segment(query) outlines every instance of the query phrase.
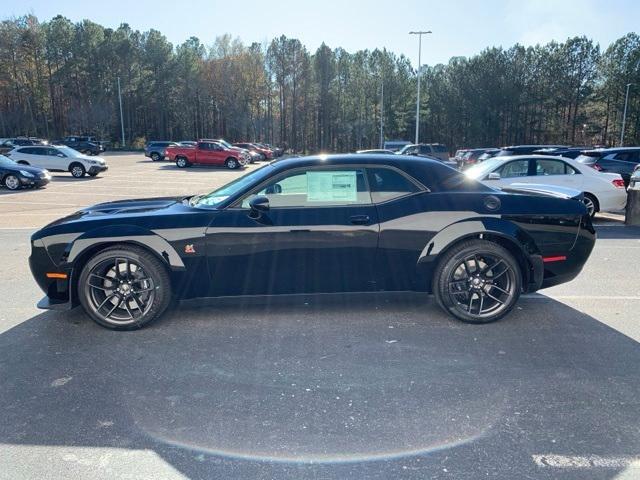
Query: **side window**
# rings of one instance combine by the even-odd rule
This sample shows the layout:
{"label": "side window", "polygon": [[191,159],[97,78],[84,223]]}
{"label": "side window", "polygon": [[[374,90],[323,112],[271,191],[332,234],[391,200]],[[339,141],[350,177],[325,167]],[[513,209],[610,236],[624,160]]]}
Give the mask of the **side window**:
{"label": "side window", "polygon": [[272,181],[258,191],[254,192],[243,199],[242,208],[248,208],[250,200],[257,196],[267,196],[271,208],[284,207],[311,207],[338,206],[358,204],[371,204],[371,197],[366,185],[365,177],[363,169],[343,168],[337,169],[312,169],[305,171],[298,171]]}
{"label": "side window", "polygon": [[423,155],[430,155],[432,152],[431,147],[428,145],[420,145],[419,148],[419,153]]}
{"label": "side window", "polygon": [[538,159],[536,162],[536,175],[538,176],[559,175],[563,175],[567,173],[575,173],[575,171],[567,172],[565,168],[566,163],[558,160],[542,160]]}
{"label": "side window", "polygon": [[64,154],[55,148],[48,148],[47,151],[46,155],[55,156],[62,155],[66,157]]}
{"label": "side window", "polygon": [[438,145],[434,146],[434,151],[440,153],[444,153],[448,151],[446,147],[442,145]]}
{"label": "side window", "polygon": [[37,149],[25,147],[27,148],[20,148],[16,151],[19,153],[24,154],[35,154],[34,150],[36,150]]}
{"label": "side window", "polygon": [[528,176],[529,161],[527,158],[522,160],[515,160],[508,163],[502,167],[499,171],[502,178],[506,178],[521,177]]}
{"label": "side window", "polygon": [[636,152],[620,152],[615,155],[615,159],[627,162],[637,163],[639,161],[638,160]]}
{"label": "side window", "polygon": [[416,146],[408,148],[403,152],[406,155],[415,155],[417,152],[418,154],[418,147]]}
{"label": "side window", "polygon": [[401,197],[419,191],[419,187],[401,174],[391,169],[385,168],[367,168],[368,178],[371,191],[371,196],[374,203],[378,203]]}

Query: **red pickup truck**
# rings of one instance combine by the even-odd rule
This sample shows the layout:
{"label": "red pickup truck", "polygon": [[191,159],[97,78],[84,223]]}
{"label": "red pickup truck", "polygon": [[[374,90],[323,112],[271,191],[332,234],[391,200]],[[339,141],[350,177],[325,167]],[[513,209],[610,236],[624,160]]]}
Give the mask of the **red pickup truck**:
{"label": "red pickup truck", "polygon": [[198,141],[195,146],[170,146],[166,148],[166,155],[170,161],[174,161],[179,168],[184,168],[194,165],[208,165],[225,166],[230,169],[236,169],[246,165],[250,160],[250,155],[246,150],[234,147],[230,148],[216,141],[203,139]]}

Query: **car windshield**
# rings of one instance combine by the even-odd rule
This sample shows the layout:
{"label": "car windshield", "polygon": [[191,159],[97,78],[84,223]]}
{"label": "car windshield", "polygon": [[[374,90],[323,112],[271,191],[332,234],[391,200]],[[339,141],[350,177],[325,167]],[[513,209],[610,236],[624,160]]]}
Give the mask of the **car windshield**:
{"label": "car windshield", "polygon": [[222,145],[226,148],[228,149],[233,148],[233,146],[224,140],[222,139],[218,140],[216,140],[216,142]]}
{"label": "car windshield", "polygon": [[501,158],[493,157],[479,164],[477,164],[464,171],[464,174],[469,177],[474,179],[478,179],[482,177],[499,166],[503,161]]}
{"label": "car windshield", "polygon": [[61,153],[65,154],[68,157],[76,157],[79,153],[78,151],[66,146],[56,146],[56,150]]}
{"label": "car windshield", "polygon": [[15,165],[15,162],[9,158],[3,155],[0,155],[0,166],[11,166]]}
{"label": "car windshield", "polygon": [[240,192],[249,186],[260,181],[268,176],[272,173],[273,165],[267,164],[242,176],[223,186],[205,195],[192,197],[189,202],[191,206],[198,206],[217,207],[228,198]]}

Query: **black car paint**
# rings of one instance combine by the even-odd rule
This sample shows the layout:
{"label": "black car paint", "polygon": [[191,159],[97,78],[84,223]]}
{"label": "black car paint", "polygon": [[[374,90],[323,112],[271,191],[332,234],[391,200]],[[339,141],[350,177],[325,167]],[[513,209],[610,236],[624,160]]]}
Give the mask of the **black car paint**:
{"label": "black car paint", "polygon": [[[42,187],[50,183],[50,177],[45,177],[46,169],[38,167],[24,165],[15,163],[13,164],[0,163],[0,185],[4,186],[4,179],[9,175],[15,175],[20,182],[22,187],[35,187],[37,188]],[[27,177],[19,172],[24,171],[31,173],[34,177]]]}
{"label": "black car paint", "polygon": [[[110,202],[93,206],[49,224],[32,236],[31,271],[47,297],[38,305],[44,308],[69,308],[78,304],[73,282],[87,258],[108,245],[125,243],[139,245],[152,252],[168,266],[176,294],[181,298],[224,295],[351,291],[404,290],[429,291],[431,275],[440,255],[454,244],[464,239],[481,237],[499,242],[513,252],[523,269],[523,285],[528,292],[572,279],[579,273],[595,242],[595,232],[581,202],[551,197],[522,195],[497,191],[471,180],[439,162],[418,157],[352,154],[323,157],[306,157],[282,160],[263,167],[273,170],[268,179],[294,168],[347,166],[395,168],[422,185],[418,192],[378,204],[311,208],[273,208],[256,218],[248,209],[236,208],[235,203],[262,182],[264,178],[224,201],[218,208],[190,206],[182,197]],[[69,280],[47,279],[46,272],[68,273]],[[543,263],[543,257],[566,255],[566,261]]]}

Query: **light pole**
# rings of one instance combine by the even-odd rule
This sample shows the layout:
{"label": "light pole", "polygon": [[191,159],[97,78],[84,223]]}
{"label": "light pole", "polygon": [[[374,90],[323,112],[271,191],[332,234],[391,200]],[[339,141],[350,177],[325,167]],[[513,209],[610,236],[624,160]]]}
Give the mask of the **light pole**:
{"label": "light pole", "polygon": [[418,65],[417,72],[417,90],[416,113],[416,119],[415,142],[416,144],[419,143],[419,125],[420,103],[420,94],[421,72],[421,43],[422,35],[427,34],[431,34],[431,31],[410,31],[409,34],[412,35],[418,35],[419,39]]}
{"label": "light pole", "polygon": [[117,77],[118,92],[119,102],[120,115],[121,129],[122,146],[124,149],[125,143],[125,136],[123,118],[122,100],[121,95],[120,81],[120,77]]}
{"label": "light pole", "polygon": [[380,112],[380,131],[379,148],[382,149],[384,145],[384,135],[383,131],[384,127],[384,120],[383,122],[384,114],[384,81],[382,81],[381,84],[381,98],[380,103],[381,101]]}
{"label": "light pole", "polygon": [[625,129],[627,110],[628,102],[630,87],[634,83],[628,83],[626,86],[626,92],[624,108],[623,115],[621,132],[620,141],[620,147],[624,146],[624,141]]}

